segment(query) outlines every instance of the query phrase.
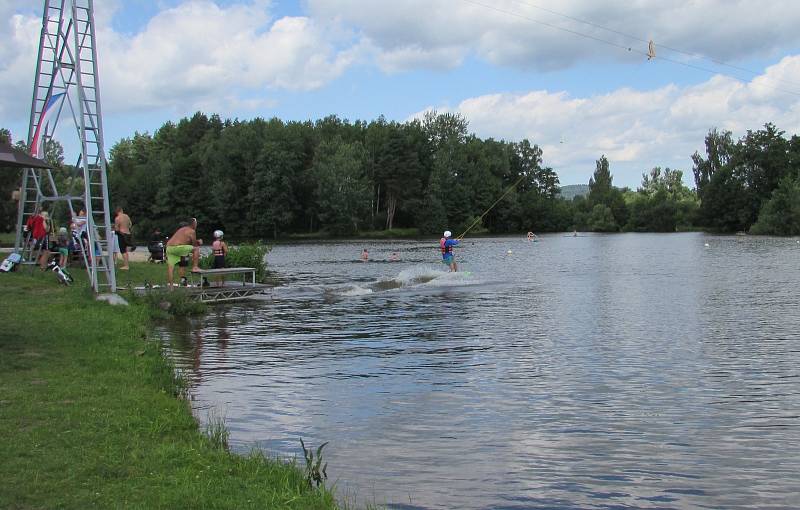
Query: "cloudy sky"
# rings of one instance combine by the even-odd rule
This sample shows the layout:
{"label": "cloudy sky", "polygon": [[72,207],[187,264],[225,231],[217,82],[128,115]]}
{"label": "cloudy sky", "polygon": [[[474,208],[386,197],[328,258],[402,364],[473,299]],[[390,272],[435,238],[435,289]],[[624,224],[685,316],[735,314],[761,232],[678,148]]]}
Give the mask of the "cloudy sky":
{"label": "cloudy sky", "polygon": [[[703,137],[712,126],[733,131],[737,137],[770,121],[788,133],[800,133],[800,9],[791,0],[636,0],[392,0],[108,0],[95,2],[106,146],[136,132],[152,132],[168,120],[177,120],[199,110],[226,118],[278,117],[288,120],[316,119],[333,113],[343,118],[371,120],[380,115],[402,122],[432,109],[462,113],[479,137],[512,140],[527,138],[543,148],[545,163],[558,171],[562,184],[587,183],[599,155],[608,156],[616,184],[636,187],[643,173],[654,166],[682,169],[691,184],[691,153],[703,149]],[[16,140],[26,136],[43,1],[0,0],[0,127],[10,128]],[[62,123],[58,133],[71,163],[75,158],[75,134]],[[647,41],[654,40],[657,58],[647,61]]]}

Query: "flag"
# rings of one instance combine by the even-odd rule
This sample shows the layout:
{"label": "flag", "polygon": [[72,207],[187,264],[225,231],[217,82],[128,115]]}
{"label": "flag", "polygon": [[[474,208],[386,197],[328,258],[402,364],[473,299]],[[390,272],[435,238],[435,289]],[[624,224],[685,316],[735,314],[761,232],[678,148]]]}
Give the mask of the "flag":
{"label": "flag", "polygon": [[60,107],[60,103],[66,94],[64,92],[51,96],[47,102],[40,116],[39,121],[31,142],[31,146],[32,156],[42,159],[44,158],[44,140],[48,128],[48,124],[52,121],[54,126],[57,119],[58,112]]}

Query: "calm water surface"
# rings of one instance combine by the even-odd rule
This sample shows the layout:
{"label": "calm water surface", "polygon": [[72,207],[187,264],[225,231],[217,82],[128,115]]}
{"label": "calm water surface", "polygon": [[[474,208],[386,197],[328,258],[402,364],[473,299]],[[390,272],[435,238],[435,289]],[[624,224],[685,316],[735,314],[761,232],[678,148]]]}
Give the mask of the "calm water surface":
{"label": "calm water surface", "polygon": [[[456,251],[463,273],[448,274],[440,263],[436,241],[350,242],[277,245],[267,259],[279,282],[268,300],[214,307],[202,320],[167,325],[172,353],[190,377],[196,415],[203,421],[212,410],[225,416],[234,449],[245,451],[257,446],[275,455],[301,456],[299,437],[314,446],[329,440],[324,455],[340,496],[399,509],[483,508],[798,508],[800,502],[800,246],[795,239],[708,236],[703,234],[545,236],[535,244],[520,238],[469,239]],[[356,261],[365,246],[373,259],[366,263]],[[386,261],[396,249],[402,261]]]}

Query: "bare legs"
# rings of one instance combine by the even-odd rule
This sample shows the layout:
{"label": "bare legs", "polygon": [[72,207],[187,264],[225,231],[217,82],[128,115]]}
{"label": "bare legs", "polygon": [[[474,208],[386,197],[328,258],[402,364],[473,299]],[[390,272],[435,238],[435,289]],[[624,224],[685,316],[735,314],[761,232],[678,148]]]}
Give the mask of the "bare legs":
{"label": "bare legs", "polygon": [[[174,284],[174,265],[170,263],[169,258],[167,258],[167,278],[168,288],[172,288]],[[192,250],[192,267],[191,271],[194,272],[199,270],[199,247],[195,246]],[[186,269],[178,263],[178,274],[181,279],[185,277]]]}

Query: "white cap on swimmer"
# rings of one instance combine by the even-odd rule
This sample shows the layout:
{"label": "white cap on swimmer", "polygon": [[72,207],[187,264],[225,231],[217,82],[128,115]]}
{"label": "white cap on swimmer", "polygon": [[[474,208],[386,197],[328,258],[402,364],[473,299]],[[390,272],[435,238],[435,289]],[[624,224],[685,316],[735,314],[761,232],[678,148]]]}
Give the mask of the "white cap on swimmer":
{"label": "white cap on swimmer", "polygon": [[213,234],[214,238],[222,238],[224,234],[222,230],[215,230]]}
{"label": "white cap on swimmer", "polygon": [[443,237],[451,237],[452,233],[448,230],[446,230],[443,235],[445,236]]}

